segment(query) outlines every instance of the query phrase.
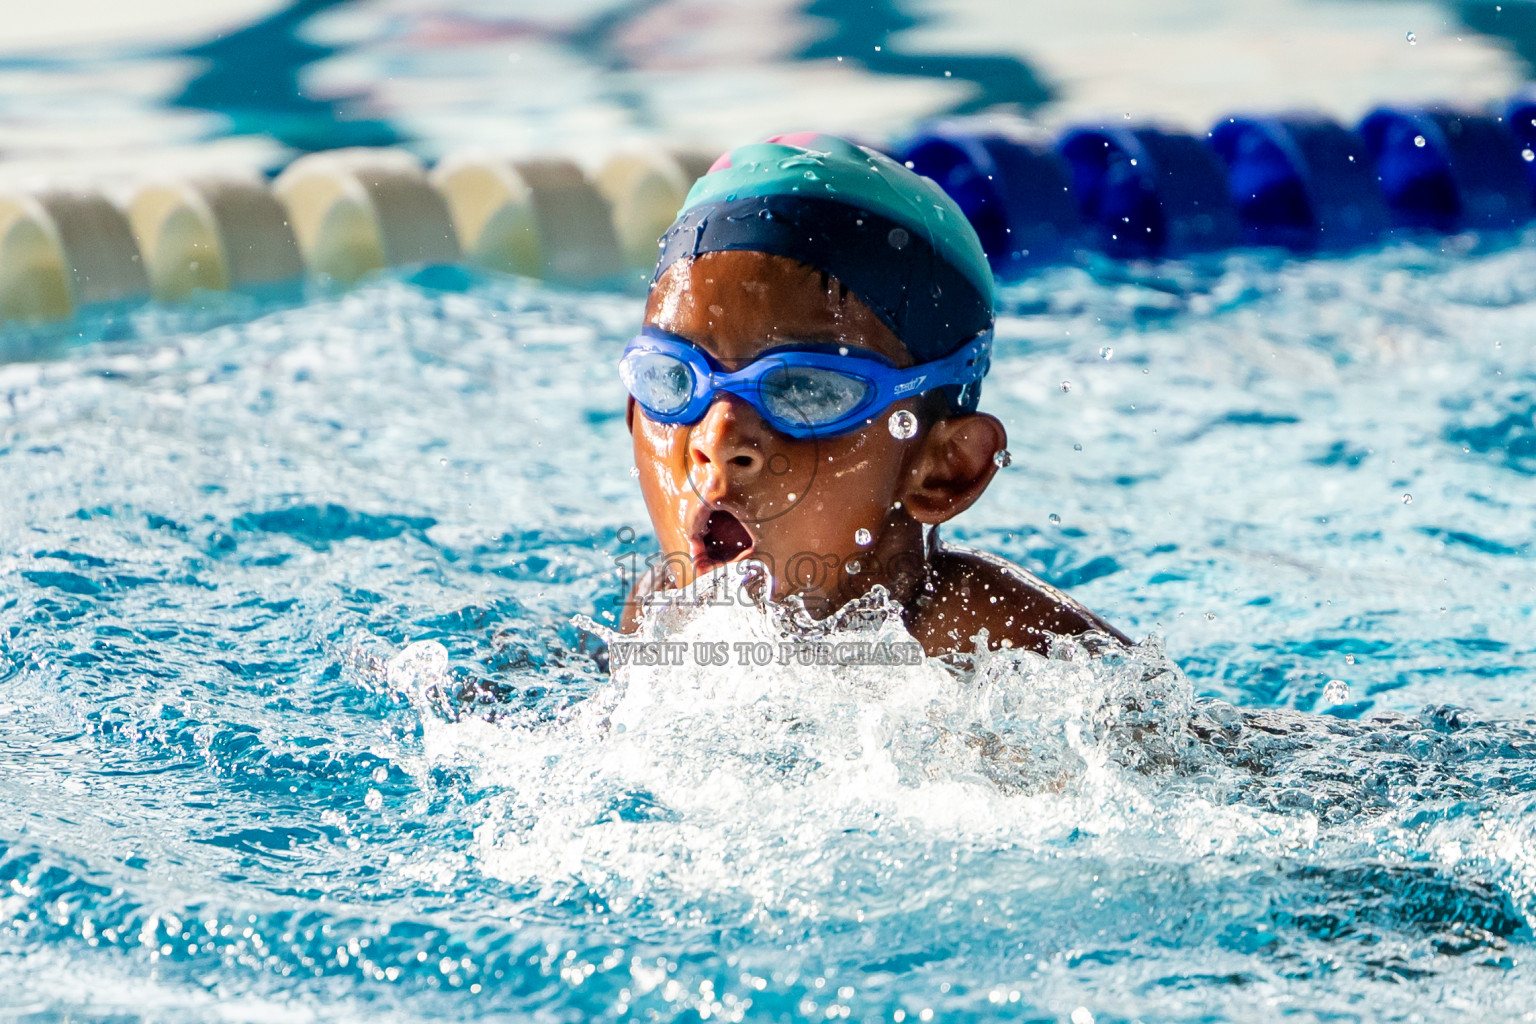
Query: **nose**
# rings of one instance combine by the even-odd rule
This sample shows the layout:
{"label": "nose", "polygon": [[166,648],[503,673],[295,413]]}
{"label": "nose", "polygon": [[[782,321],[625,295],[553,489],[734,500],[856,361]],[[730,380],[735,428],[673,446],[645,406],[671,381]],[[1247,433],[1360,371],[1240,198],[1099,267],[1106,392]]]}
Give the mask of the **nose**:
{"label": "nose", "polygon": [[739,479],[756,476],[764,464],[762,440],[763,429],[755,411],[743,400],[733,395],[722,394],[715,399],[699,422],[689,432],[688,456],[691,469],[695,471],[712,471]]}

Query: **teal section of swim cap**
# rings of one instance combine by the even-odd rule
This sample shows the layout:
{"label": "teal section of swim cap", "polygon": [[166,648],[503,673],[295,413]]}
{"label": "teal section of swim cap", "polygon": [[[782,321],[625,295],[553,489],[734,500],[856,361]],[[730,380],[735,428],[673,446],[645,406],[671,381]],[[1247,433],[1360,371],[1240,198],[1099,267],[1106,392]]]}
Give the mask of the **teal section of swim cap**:
{"label": "teal section of swim cap", "polygon": [[926,238],[939,255],[961,272],[992,304],[996,299],[991,269],[976,233],[957,205],[934,182],[877,153],[835,137],[817,136],[802,146],[767,141],[738,147],[728,154],[729,166],[714,170],[694,182],[679,215],[694,207],[764,196],[793,194],[830,199],[890,218]]}

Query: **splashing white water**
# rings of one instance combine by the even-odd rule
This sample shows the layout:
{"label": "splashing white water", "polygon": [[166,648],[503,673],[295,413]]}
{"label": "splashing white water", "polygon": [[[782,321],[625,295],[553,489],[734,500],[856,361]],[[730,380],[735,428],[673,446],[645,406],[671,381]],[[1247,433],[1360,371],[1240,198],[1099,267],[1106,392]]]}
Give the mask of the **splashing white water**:
{"label": "splashing white water", "polygon": [[[681,910],[697,900],[742,902],[741,913],[860,917],[884,902],[940,898],[948,887],[940,879],[886,888],[892,873],[930,872],[905,865],[923,849],[1040,850],[1085,830],[1099,836],[1132,831],[1136,845],[1172,842],[1179,860],[1262,834],[1296,840],[1306,825],[1252,811],[1234,812],[1185,793],[1174,806],[1158,798],[1158,779],[1194,759],[1190,686],[1153,640],[1128,650],[1098,637],[1058,640],[1048,657],[1021,651],[986,652],[946,660],[922,658],[902,623],[901,608],[879,590],[819,623],[797,609],[753,600],[762,581],[721,569],[690,595],[669,594],[652,603],[637,634],[622,637],[587,621],[615,650],[624,643],[673,654],[615,666],[611,685],[561,724],[529,728],[475,719],[449,721],[431,709],[448,664],[445,650],[431,642],[411,645],[389,663],[390,683],[423,710],[425,767],[467,768],[486,798],[477,804],[476,859],[487,875],[549,894],[595,893],[616,913],[642,900]],[[860,655],[876,663],[800,664],[806,651]]]}

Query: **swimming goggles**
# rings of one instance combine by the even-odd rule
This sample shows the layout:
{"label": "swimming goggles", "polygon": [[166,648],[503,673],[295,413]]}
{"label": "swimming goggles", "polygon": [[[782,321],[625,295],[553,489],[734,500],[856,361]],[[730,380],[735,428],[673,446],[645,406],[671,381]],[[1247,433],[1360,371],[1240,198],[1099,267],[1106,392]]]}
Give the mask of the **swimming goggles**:
{"label": "swimming goggles", "polygon": [[768,350],[739,371],[728,372],[711,356],[680,337],[648,326],[628,343],[618,369],[628,391],[651,419],[668,424],[698,423],[720,392],[735,394],[751,405],[771,427],[795,439],[846,434],[866,425],[871,415],[900,399],[946,386],[970,384],[980,380],[989,369],[992,331],[985,331],[945,358],[903,369],[869,350],[827,345],[798,345]]}

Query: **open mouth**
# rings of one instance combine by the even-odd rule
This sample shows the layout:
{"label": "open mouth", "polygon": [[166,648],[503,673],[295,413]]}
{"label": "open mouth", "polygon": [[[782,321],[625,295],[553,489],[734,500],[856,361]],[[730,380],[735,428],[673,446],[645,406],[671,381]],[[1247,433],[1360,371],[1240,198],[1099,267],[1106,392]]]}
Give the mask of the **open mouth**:
{"label": "open mouth", "polygon": [[725,563],[741,557],[752,550],[753,540],[747,528],[730,512],[715,510],[709,514],[700,538],[704,557],[713,563]]}

